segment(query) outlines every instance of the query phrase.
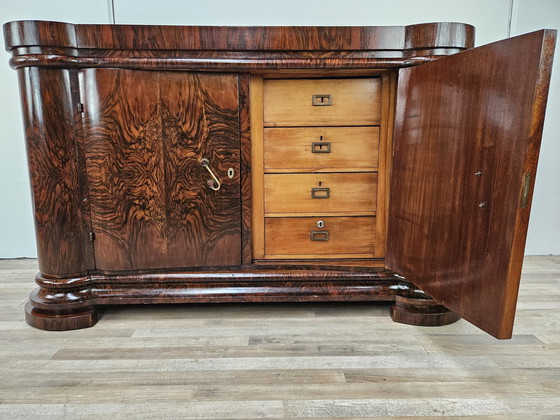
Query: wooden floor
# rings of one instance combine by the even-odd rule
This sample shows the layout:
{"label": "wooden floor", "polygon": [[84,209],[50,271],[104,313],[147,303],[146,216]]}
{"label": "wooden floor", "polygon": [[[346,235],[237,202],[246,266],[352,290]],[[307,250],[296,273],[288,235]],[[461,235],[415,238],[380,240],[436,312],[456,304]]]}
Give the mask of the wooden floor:
{"label": "wooden floor", "polygon": [[67,332],[45,332],[28,327],[24,321],[24,301],[34,286],[35,260],[0,260],[0,419],[39,418],[100,418],[121,419],[152,418],[232,418],[437,417],[520,419],[535,418],[560,419],[560,257],[526,257],[513,340],[497,341],[463,320],[446,327],[427,328],[394,324],[388,316],[388,304],[272,304],[110,307],[94,328]]}

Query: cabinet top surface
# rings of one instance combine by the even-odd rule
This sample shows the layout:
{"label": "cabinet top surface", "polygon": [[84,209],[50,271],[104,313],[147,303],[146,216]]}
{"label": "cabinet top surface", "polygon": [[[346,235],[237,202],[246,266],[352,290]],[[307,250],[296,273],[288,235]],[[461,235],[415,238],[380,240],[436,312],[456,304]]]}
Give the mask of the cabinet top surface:
{"label": "cabinet top surface", "polygon": [[439,48],[471,48],[474,43],[474,27],[463,23],[445,22],[400,26],[184,26],[71,24],[62,22],[37,21],[11,21],[4,25],[5,48],[9,51],[19,47],[37,46],[67,48],[92,49],[202,50],[249,51],[345,51],[400,50]]}

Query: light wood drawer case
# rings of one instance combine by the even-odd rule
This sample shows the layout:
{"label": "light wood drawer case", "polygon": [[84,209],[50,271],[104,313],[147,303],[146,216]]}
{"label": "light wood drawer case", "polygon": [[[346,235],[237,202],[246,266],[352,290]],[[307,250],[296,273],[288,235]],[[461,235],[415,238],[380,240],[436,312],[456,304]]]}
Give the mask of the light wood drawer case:
{"label": "light wood drawer case", "polygon": [[378,164],[379,138],[379,127],[371,126],[367,127],[309,127],[287,128],[264,128],[264,163],[265,171],[270,172],[281,171],[285,172],[310,171],[372,171],[377,170]]}
{"label": "light wood drawer case", "polygon": [[349,79],[322,79],[264,80],[264,126],[304,126],[315,125],[319,126],[340,125],[379,125],[381,116],[380,107],[380,83],[379,78],[353,78]]}

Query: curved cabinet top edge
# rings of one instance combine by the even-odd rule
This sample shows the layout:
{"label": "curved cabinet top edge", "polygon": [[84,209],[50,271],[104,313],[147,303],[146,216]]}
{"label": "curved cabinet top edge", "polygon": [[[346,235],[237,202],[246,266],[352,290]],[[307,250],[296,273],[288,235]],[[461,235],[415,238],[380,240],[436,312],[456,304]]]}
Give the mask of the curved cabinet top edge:
{"label": "curved cabinet top edge", "polygon": [[451,22],[427,23],[404,26],[194,26],[75,24],[60,22],[25,20],[8,22],[3,27],[6,50],[10,51],[16,48],[33,46],[82,49],[159,50],[254,51],[357,51],[450,48],[468,49],[474,46],[475,27],[467,24]]}

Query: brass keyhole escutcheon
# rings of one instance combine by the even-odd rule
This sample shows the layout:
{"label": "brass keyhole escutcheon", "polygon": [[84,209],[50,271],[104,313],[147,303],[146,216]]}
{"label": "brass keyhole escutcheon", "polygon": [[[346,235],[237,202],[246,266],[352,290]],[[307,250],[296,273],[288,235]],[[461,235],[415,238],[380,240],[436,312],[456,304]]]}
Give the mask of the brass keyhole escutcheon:
{"label": "brass keyhole escutcheon", "polygon": [[232,179],[233,178],[235,173],[234,174],[234,170],[233,168],[229,168],[227,172],[227,174],[228,178]]}
{"label": "brass keyhole escutcheon", "polygon": [[325,222],[322,220],[318,220],[316,224],[317,228],[319,228],[320,229],[325,227]]}

